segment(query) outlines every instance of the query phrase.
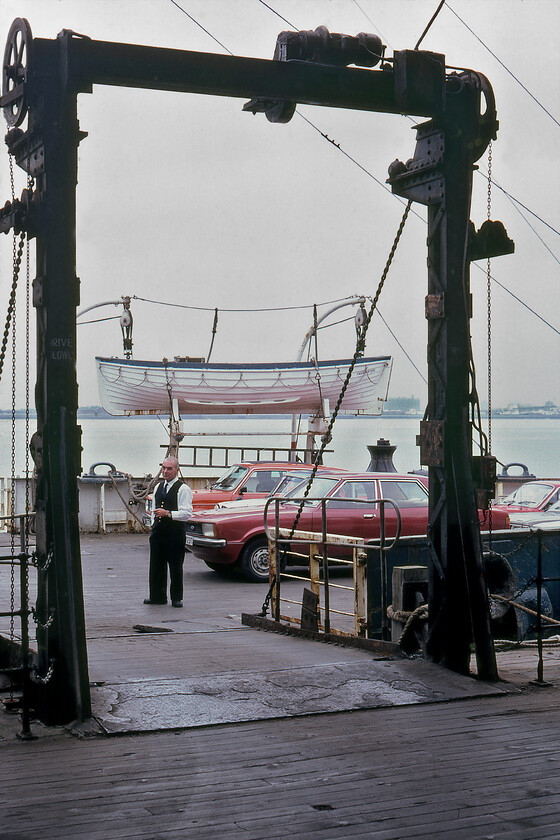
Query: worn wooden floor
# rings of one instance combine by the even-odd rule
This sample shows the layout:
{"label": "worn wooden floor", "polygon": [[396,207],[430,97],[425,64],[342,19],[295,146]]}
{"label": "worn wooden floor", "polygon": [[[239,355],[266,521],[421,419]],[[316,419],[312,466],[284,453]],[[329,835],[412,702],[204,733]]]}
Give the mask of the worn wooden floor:
{"label": "worn wooden floor", "polygon": [[536,688],[516,696],[364,711],[115,738],[79,740],[63,734],[29,743],[4,742],[0,751],[1,839],[43,838],[134,838],[145,840],[164,838],[250,840],[371,838],[377,840],[413,838],[429,840],[524,840],[560,837],[560,744],[557,690]]}
{"label": "worn wooden floor", "polygon": [[[499,652],[500,673],[511,689],[511,693],[432,702],[138,734],[78,738],[64,729],[34,727],[39,739],[23,743],[14,737],[17,721],[0,712],[0,840],[72,838],[160,840],[285,840],[341,840],[359,838],[378,840],[525,840],[560,837],[560,733],[559,720],[560,648],[552,643],[545,648],[544,675],[550,686],[535,686],[537,652],[531,648]],[[240,638],[236,654],[226,653],[230,669],[270,667],[272,654],[281,662],[304,666],[311,656],[327,663],[342,656],[340,649],[321,646],[310,655],[284,638],[261,645],[262,633],[239,628],[239,612],[260,607],[262,588],[224,581],[188,561],[185,611],[143,607],[147,550],[141,538],[132,538],[125,552],[107,550],[108,540],[88,538],[83,543],[91,679],[139,680],[172,673],[202,673],[223,668],[221,638]],[[146,620],[176,628],[174,643],[146,645],[132,635],[132,624]],[[182,639],[185,661],[178,662],[174,651]],[[203,640],[203,655],[195,656],[197,640]]]}

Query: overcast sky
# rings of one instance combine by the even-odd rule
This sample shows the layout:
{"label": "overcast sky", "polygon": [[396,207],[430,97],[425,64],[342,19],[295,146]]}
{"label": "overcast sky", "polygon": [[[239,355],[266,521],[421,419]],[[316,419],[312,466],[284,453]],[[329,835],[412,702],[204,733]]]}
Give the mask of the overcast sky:
{"label": "overcast sky", "polygon": [[[416,135],[407,117],[300,106],[294,119],[285,126],[242,112],[243,100],[95,86],[93,94],[79,97],[80,128],[88,133],[79,150],[77,244],[77,272],[81,280],[81,308],[127,295],[213,310],[205,312],[134,301],[134,358],[159,360],[177,355],[207,356],[215,306],[220,310],[212,361],[287,361],[295,358],[312,320],[312,308],[285,312],[235,313],[224,310],[311,306],[355,294],[374,295],[404,206],[383,186],[391,161],[413,157]],[[422,48],[446,54],[447,65],[472,68],[488,75],[495,93],[501,130],[493,147],[492,178],[531,213],[494,188],[491,217],[503,220],[517,252],[492,261],[493,403],[560,401],[559,193],[560,89],[560,4],[555,0],[449,0],[422,43]],[[233,54],[272,59],[277,33],[290,28],[271,8],[300,30],[324,25],[336,33],[378,32],[390,57],[395,49],[413,48],[437,6],[436,0],[272,0],[267,7],[258,0],[178,0],[179,4]],[[27,17],[35,37],[53,38],[65,27],[98,39],[219,53],[225,50],[170,0],[1,0],[0,31],[6,37],[13,18]],[[426,377],[426,326],[423,303],[427,288],[425,208],[415,204],[379,304],[380,313],[422,374]],[[78,327],[78,372],[80,405],[98,404],[94,355],[123,355],[118,319]],[[426,385],[380,318],[375,315],[368,334],[367,354],[394,356],[390,395],[426,398]],[[477,263],[470,273],[475,306],[472,327],[480,398],[486,401],[487,315],[485,263]],[[355,341],[353,322],[320,331],[319,359],[352,357]],[[0,310],[5,313],[10,287],[11,236],[0,237]],[[476,174],[471,217],[478,228],[486,218],[487,182]],[[0,205],[10,198],[8,153],[0,155]],[[106,306],[79,320],[110,318],[121,310]],[[5,374],[0,385],[0,407],[9,408],[9,380]],[[16,170],[16,196],[25,185],[23,172]],[[23,296],[18,305],[18,328],[23,333]],[[303,116],[342,147],[336,149]],[[352,315],[351,309],[342,309],[332,321]],[[533,315],[514,295],[538,313]],[[486,156],[478,164],[485,174]]]}

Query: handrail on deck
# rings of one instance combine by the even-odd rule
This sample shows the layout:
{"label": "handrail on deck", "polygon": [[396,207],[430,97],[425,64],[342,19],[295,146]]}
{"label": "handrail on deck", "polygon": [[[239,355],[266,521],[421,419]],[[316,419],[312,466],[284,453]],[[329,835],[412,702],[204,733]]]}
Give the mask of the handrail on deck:
{"label": "handrail on deck", "polygon": [[[292,577],[281,570],[282,562],[278,560],[280,550],[286,555],[294,543],[308,546],[311,590],[317,597],[317,616],[320,611],[320,594],[322,585],[324,616],[323,628],[325,633],[344,633],[331,628],[330,618],[331,612],[348,615],[353,614],[331,608],[329,588],[329,563],[334,559],[328,557],[327,549],[329,545],[351,548],[353,573],[355,636],[373,638],[373,631],[371,618],[373,597],[376,590],[381,592],[382,638],[388,641],[387,596],[387,572],[386,553],[396,545],[400,537],[402,524],[399,506],[391,499],[362,500],[358,499],[348,500],[359,505],[380,506],[380,533],[378,539],[366,540],[362,538],[328,533],[327,528],[327,504],[331,498],[304,498],[306,503],[321,505],[321,531],[300,531],[280,527],[279,516],[280,504],[287,501],[285,497],[273,496],[266,500],[263,515],[265,533],[269,543],[269,578],[271,586],[272,612],[276,621],[284,620],[300,623],[296,618],[280,615],[281,591],[281,577]],[[380,586],[376,587],[373,582],[373,564],[365,560],[367,547],[377,548],[379,553]],[[397,524],[395,535],[388,543],[386,533],[385,504],[391,505],[396,512]],[[274,531],[270,529],[268,521],[268,510],[273,503],[275,511]],[[295,498],[289,501],[297,503],[303,500]],[[313,546],[321,546],[319,555]],[[319,580],[322,571],[323,581]],[[335,584],[335,588],[343,588]]]}
{"label": "handrail on deck", "polygon": [[29,604],[29,561],[31,557],[28,550],[28,536],[24,521],[34,516],[35,512],[16,514],[0,517],[0,520],[19,520],[20,544],[20,550],[18,554],[8,555],[0,557],[0,563],[13,566],[19,563],[20,575],[20,606],[18,610],[11,609],[7,612],[0,613],[1,616],[14,618],[19,617],[21,621],[21,667],[0,670],[9,671],[10,675],[17,672],[21,673],[22,696],[21,701],[22,729],[19,737],[25,740],[33,739],[30,727],[31,695],[31,656],[29,640],[29,617],[32,613]]}

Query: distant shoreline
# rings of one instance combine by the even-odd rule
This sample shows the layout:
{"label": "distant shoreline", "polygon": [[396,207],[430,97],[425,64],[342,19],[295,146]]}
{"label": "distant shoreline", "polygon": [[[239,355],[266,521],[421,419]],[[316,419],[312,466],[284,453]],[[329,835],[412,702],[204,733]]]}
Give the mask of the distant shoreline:
{"label": "distant shoreline", "polygon": [[[155,415],[111,415],[99,406],[78,408],[77,419],[99,419],[103,420],[130,419]],[[492,415],[493,419],[501,419],[514,420],[523,419],[546,420],[560,420],[560,411],[553,413],[522,412],[514,413],[497,410]],[[266,415],[247,414],[231,415],[213,415],[199,414],[195,415],[183,415],[183,419],[197,418],[202,419],[215,418],[221,416],[227,419],[234,419],[244,418],[248,420],[258,417],[262,419],[277,419],[283,415],[272,414]],[[358,417],[378,417],[388,419],[415,419],[420,420],[424,416],[422,412],[410,412],[402,411],[386,410],[380,415],[358,415]],[[12,414],[11,410],[0,410],[0,420],[12,420]],[[14,416],[17,420],[26,419],[27,415],[25,409],[16,409]],[[355,416],[340,415],[338,420],[354,420]],[[29,409],[29,419],[36,419],[36,409]],[[481,411],[481,416],[485,418],[488,416],[486,411]],[[157,415],[165,418],[168,415]]]}

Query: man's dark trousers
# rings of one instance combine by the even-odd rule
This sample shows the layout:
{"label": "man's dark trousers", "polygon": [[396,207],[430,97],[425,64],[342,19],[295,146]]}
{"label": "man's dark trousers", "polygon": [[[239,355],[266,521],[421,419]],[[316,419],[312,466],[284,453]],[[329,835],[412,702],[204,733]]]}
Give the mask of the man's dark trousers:
{"label": "man's dark trousers", "polygon": [[166,523],[159,521],[153,527],[149,538],[150,550],[150,559],[149,578],[150,600],[156,602],[167,603],[167,566],[169,566],[170,582],[170,596],[172,602],[180,602],[183,598],[183,564],[185,552],[185,528],[178,523]]}

